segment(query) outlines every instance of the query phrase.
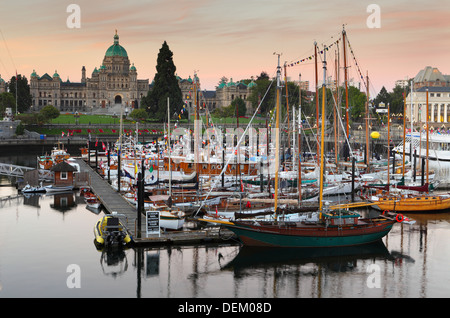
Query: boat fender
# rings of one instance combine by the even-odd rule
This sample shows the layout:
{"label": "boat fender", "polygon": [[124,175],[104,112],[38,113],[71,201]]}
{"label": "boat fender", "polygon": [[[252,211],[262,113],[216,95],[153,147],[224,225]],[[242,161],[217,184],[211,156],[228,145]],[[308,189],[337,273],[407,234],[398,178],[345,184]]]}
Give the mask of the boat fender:
{"label": "boat fender", "polygon": [[404,220],[404,216],[401,214],[397,214],[396,219],[397,222],[402,222]]}

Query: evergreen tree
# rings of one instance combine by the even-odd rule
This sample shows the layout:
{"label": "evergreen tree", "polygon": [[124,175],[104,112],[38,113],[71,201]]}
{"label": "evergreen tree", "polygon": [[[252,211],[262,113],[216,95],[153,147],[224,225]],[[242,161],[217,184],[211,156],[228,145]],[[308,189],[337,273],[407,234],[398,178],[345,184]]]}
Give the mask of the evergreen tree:
{"label": "evergreen tree", "polygon": [[[171,117],[172,119],[175,114],[181,114],[181,110],[183,106],[182,94],[175,74],[176,68],[173,62],[173,55],[165,40],[157,56],[157,64],[156,68],[157,72],[154,78],[154,85],[142,102],[143,107],[145,107],[150,116],[148,117],[161,121],[165,121],[167,118],[167,98],[169,97]],[[188,113],[184,113],[181,117],[186,117]]]}
{"label": "evergreen tree", "polygon": [[[30,91],[30,87],[28,81],[26,77],[19,74],[17,84],[17,102],[18,112],[22,113],[28,111],[32,104],[32,97]],[[15,98],[16,94],[16,76],[13,76],[9,83],[9,91]],[[15,112],[15,107],[12,111]]]}
{"label": "evergreen tree", "polygon": [[383,86],[380,91],[376,98],[374,100],[374,105],[378,107],[380,103],[384,103],[387,107],[388,102],[389,104],[391,100],[391,97],[384,86]]}
{"label": "evergreen tree", "polygon": [[391,113],[403,113],[404,109],[404,98],[403,94],[405,93],[405,89],[397,85],[390,94],[390,109]]}

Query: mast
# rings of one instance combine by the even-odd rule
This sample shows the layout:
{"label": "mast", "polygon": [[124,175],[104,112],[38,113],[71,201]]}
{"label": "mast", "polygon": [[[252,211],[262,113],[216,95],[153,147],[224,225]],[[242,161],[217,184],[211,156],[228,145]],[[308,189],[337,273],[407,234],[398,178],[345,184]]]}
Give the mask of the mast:
{"label": "mast", "polygon": [[168,150],[169,168],[169,199],[171,196],[171,183],[172,179],[171,166],[171,157],[170,134],[170,108],[169,97],[167,97],[167,101],[168,117]]}
{"label": "mast", "polygon": [[301,119],[301,106],[302,108],[301,100],[301,74],[299,74],[299,101],[298,122],[298,179],[297,183],[298,189],[298,193],[299,199],[298,197],[299,204],[302,199],[301,196],[301,144],[302,140],[301,139],[301,130],[302,126]]}
{"label": "mast", "polygon": [[279,159],[280,139],[279,141],[280,134],[279,130],[280,110],[281,87],[280,80],[281,71],[280,62],[280,54],[276,54],[278,55],[277,78],[277,89],[276,112],[276,127],[275,131],[276,135],[275,156],[275,188],[274,193],[275,191],[274,203],[275,217],[275,221],[277,221],[278,193]]}
{"label": "mast", "polygon": [[349,138],[349,120],[348,103],[349,105],[348,98],[348,81],[346,53],[346,32],[343,26],[342,37],[343,35],[343,44],[344,72],[345,89],[346,97],[346,138]]}
{"label": "mast", "polygon": [[370,124],[369,117],[369,82],[368,71],[367,74],[366,79],[367,85],[366,89],[367,91],[366,111],[366,171],[369,172],[370,172],[370,156],[369,151],[370,153],[369,142],[369,122]]}
{"label": "mast", "polygon": [[[403,156],[402,167],[402,173],[403,178],[404,180],[405,172],[405,164],[406,138],[406,94],[404,94],[404,106],[403,125],[403,151],[402,158]],[[411,134],[410,148],[412,144],[412,131]]]}
{"label": "mast", "polygon": [[324,179],[325,181],[324,174],[324,159],[323,161],[324,153],[324,143],[325,121],[325,112],[326,90],[326,47],[324,46],[323,74],[322,95],[322,109],[321,116],[322,120],[321,127],[321,135],[320,158],[320,179],[319,202],[319,211],[322,211],[323,203],[322,201],[323,197]]}
{"label": "mast", "polygon": [[[290,136],[291,132],[290,127],[289,105],[288,98],[288,89],[287,80],[286,61],[284,64],[284,79],[285,83],[286,99],[287,118],[287,123],[288,129],[287,127],[288,133],[288,149],[290,149]],[[283,160],[285,166],[286,163],[285,152],[283,155]]]}
{"label": "mast", "polygon": [[[413,96],[413,80],[411,80],[410,85],[410,123],[411,127],[410,136],[410,162],[412,162],[412,154],[413,152],[412,147],[413,143],[412,143],[413,125],[413,105],[412,100]],[[421,131],[421,127],[419,127],[419,131]],[[415,157],[414,160],[416,160]],[[420,123],[419,124],[420,126]],[[421,134],[420,135],[421,137]]]}
{"label": "mast", "polygon": [[388,144],[387,155],[387,177],[388,193],[390,189],[390,170],[389,166],[390,162],[390,106],[388,102],[387,109],[387,125]]}
{"label": "mast", "polygon": [[[338,171],[338,148],[337,137],[338,137],[337,130],[337,117],[336,108],[338,107],[333,107],[333,115],[334,135],[334,150],[335,156],[336,174]],[[336,78],[335,83],[336,83],[335,90],[335,102],[336,106],[340,105],[339,104],[338,101],[338,89],[339,85],[338,74],[338,62],[337,51],[335,51],[335,74]]]}
{"label": "mast", "polygon": [[428,185],[429,181],[429,158],[428,160],[429,152],[429,110],[428,97],[429,99],[428,87],[426,90],[426,182]]}
{"label": "mast", "polygon": [[[315,58],[315,83],[316,93],[315,91],[316,99],[316,121],[317,133],[317,137],[319,134],[319,107],[318,88],[318,73],[317,54],[317,42],[314,42]],[[319,153],[320,148],[319,147],[319,142],[317,139],[317,153],[316,151],[317,156],[317,160],[320,160],[318,155]]]}

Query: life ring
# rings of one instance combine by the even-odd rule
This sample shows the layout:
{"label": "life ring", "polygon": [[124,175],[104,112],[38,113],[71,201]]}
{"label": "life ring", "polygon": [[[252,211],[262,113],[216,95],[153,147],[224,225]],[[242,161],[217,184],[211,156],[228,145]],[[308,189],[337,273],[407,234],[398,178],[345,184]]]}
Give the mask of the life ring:
{"label": "life ring", "polygon": [[382,215],[384,215],[388,212],[390,212],[388,210],[384,210],[382,213]]}
{"label": "life ring", "polygon": [[401,214],[397,214],[396,219],[397,222],[402,222],[404,220],[404,216]]}

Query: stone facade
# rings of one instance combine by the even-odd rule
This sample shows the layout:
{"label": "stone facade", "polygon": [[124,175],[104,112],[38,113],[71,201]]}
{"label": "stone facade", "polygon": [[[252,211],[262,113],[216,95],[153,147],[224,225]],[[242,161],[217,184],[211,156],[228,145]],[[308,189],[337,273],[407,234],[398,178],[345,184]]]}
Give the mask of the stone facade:
{"label": "stone facade", "polygon": [[181,89],[183,98],[191,114],[195,114],[195,99],[193,94],[196,86],[199,91],[199,103],[201,112],[203,112],[203,108],[206,106],[211,113],[216,109],[229,106],[234,99],[239,98],[243,99],[246,105],[248,113],[252,115],[252,107],[251,103],[248,99],[251,93],[251,88],[257,85],[253,80],[247,85],[242,82],[235,82],[231,78],[229,82],[223,78],[214,91],[212,90],[201,90],[200,82],[197,76],[195,74],[193,80],[190,76],[188,79],[182,79],[178,76],[179,85]]}
{"label": "stone facade", "polygon": [[[63,81],[56,70],[52,76],[46,73],[40,77],[34,70],[30,78],[30,90],[32,97],[32,110],[38,111],[47,105],[52,105],[64,112],[119,114],[122,109],[128,108],[129,113],[134,108],[139,108],[142,99],[154,85],[149,85],[149,80],[138,79],[137,69],[129,60],[127,52],[119,43],[119,37],[116,32],[114,36],[114,43],[107,49],[100,67],[93,70],[90,77],[86,77],[86,70],[84,65],[81,70],[81,82]],[[247,85],[242,82],[229,81],[222,79],[215,91],[201,90],[200,80],[195,73],[193,78],[184,79],[177,77],[183,98],[190,113],[195,114],[195,107],[194,90],[199,90],[199,103],[201,110],[206,106],[211,113],[217,108],[229,106],[233,100],[239,97],[245,101],[248,111],[252,113],[251,104],[247,99],[251,92],[251,88],[256,85],[253,81]],[[0,93],[2,88],[0,84]]]}
{"label": "stone facade", "polygon": [[149,87],[149,83],[148,79],[142,80],[137,78],[137,71],[135,65],[131,65],[126,51],[119,43],[119,37],[116,32],[114,36],[114,43],[110,46],[106,52],[102,63],[100,67],[93,70],[90,78],[86,77],[86,70],[83,65],[81,72],[81,82],[62,81],[56,70],[52,77],[46,73],[42,76],[38,76],[35,71],[31,74],[30,85],[30,90],[32,97],[32,105],[34,110],[39,110],[50,103],[62,112],[105,113],[120,113],[120,108],[138,108],[142,97],[147,94]]}

